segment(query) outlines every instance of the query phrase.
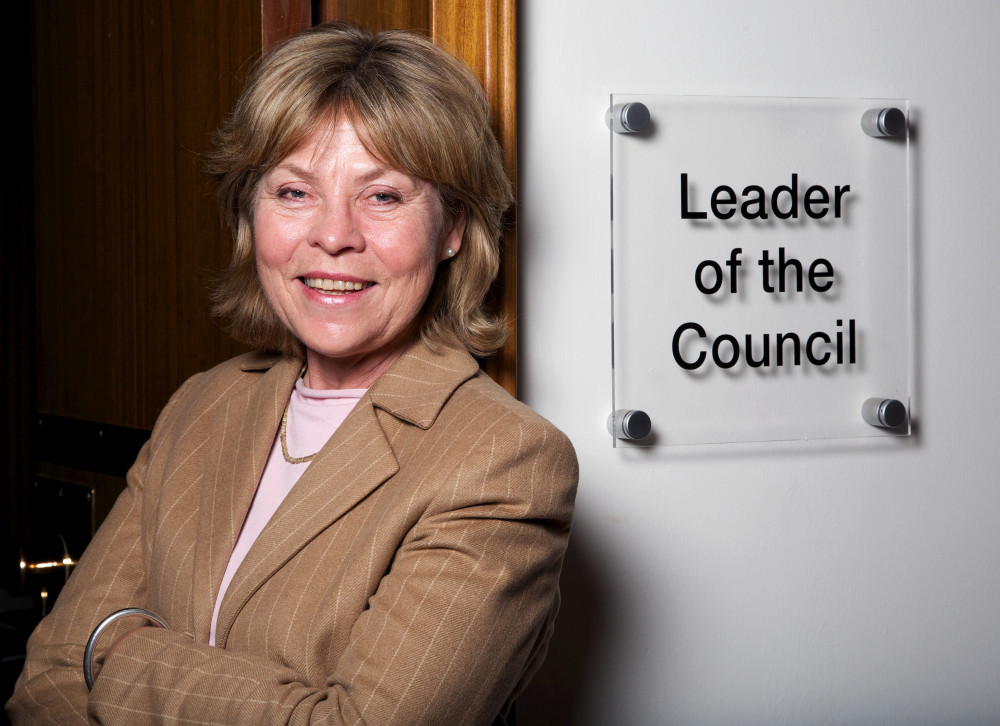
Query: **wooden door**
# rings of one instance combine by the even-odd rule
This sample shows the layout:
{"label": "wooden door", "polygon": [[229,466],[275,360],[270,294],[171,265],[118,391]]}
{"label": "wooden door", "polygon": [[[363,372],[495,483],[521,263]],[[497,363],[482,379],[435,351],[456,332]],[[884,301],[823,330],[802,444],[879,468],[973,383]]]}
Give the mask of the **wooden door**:
{"label": "wooden door", "polygon": [[96,520],[101,520],[123,483],[120,475],[171,393],[185,378],[241,351],[209,316],[207,290],[212,274],[227,263],[231,241],[214,205],[212,180],[202,171],[201,155],[208,149],[210,135],[239,93],[248,64],[261,50],[260,14],[251,4],[226,0],[186,3],[101,0],[79,4],[40,0],[31,4],[32,64],[34,83],[33,139],[35,408],[32,426],[36,476],[95,487]]}

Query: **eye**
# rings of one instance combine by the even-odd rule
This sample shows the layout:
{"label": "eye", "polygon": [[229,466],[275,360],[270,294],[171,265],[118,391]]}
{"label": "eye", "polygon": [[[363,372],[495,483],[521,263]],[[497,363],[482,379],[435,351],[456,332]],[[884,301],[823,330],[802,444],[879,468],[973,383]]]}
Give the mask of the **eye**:
{"label": "eye", "polygon": [[303,190],[291,187],[283,187],[277,191],[276,197],[283,199],[287,199],[299,201],[306,199],[308,193]]}
{"label": "eye", "polygon": [[373,193],[370,197],[370,199],[377,204],[384,205],[393,203],[399,201],[399,196],[390,192],[384,191],[380,191]]}

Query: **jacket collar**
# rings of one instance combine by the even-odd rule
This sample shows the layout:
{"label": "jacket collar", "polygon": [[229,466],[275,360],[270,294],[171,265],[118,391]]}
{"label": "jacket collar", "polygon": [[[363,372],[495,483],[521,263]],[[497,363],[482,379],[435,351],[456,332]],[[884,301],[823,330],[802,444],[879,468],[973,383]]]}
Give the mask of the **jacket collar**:
{"label": "jacket collar", "polygon": [[[374,406],[425,430],[433,423],[444,404],[458,386],[473,376],[478,370],[478,365],[453,335],[447,343],[433,350],[421,340],[414,343],[375,383],[369,390],[369,396]],[[282,385],[278,387],[284,389],[289,372],[301,370],[302,359],[258,351],[245,356],[240,363],[241,370],[248,372],[266,372],[278,365]],[[295,380],[293,377],[289,386],[289,394]]]}
{"label": "jacket collar", "polygon": [[465,350],[456,339],[434,351],[421,341],[417,342],[386,371],[368,391],[373,405],[398,418],[425,430],[431,426],[448,399],[456,389],[478,371],[478,364]]}

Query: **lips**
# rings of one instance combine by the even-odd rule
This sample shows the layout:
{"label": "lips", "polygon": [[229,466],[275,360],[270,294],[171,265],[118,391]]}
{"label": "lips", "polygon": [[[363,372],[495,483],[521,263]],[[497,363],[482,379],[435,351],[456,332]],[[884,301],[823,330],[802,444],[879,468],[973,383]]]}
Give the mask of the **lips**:
{"label": "lips", "polygon": [[360,281],[323,278],[300,278],[306,286],[323,294],[336,295],[342,295],[363,290],[374,285],[374,281]]}

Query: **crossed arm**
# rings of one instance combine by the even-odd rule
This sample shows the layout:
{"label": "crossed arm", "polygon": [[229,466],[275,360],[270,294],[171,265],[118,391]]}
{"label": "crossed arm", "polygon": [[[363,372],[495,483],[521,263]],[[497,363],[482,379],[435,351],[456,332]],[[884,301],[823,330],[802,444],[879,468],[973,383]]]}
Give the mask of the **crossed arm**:
{"label": "crossed arm", "polygon": [[[143,481],[151,452],[147,444],[129,477],[129,485],[78,566],[52,613],[32,636],[27,664],[8,708],[14,724],[147,724],[165,723],[232,724],[489,723],[522,678],[532,673],[543,656],[558,596],[557,581],[568,534],[576,479],[576,459],[567,441],[552,430],[506,457],[509,429],[483,435],[475,446],[489,454],[464,460],[488,461],[488,466],[457,465],[401,543],[363,611],[338,616],[330,603],[309,603],[310,608],[330,608],[329,619],[352,617],[347,647],[323,654],[329,667],[323,679],[310,678],[292,665],[290,654],[210,647],[179,628],[131,630],[140,622],[124,622],[105,634],[98,661],[100,668],[93,691],[88,693],[82,674],[83,648],[96,623],[115,609],[145,604],[151,543],[143,525],[159,502],[149,502]],[[322,633],[309,641],[318,650],[323,643]]]}

